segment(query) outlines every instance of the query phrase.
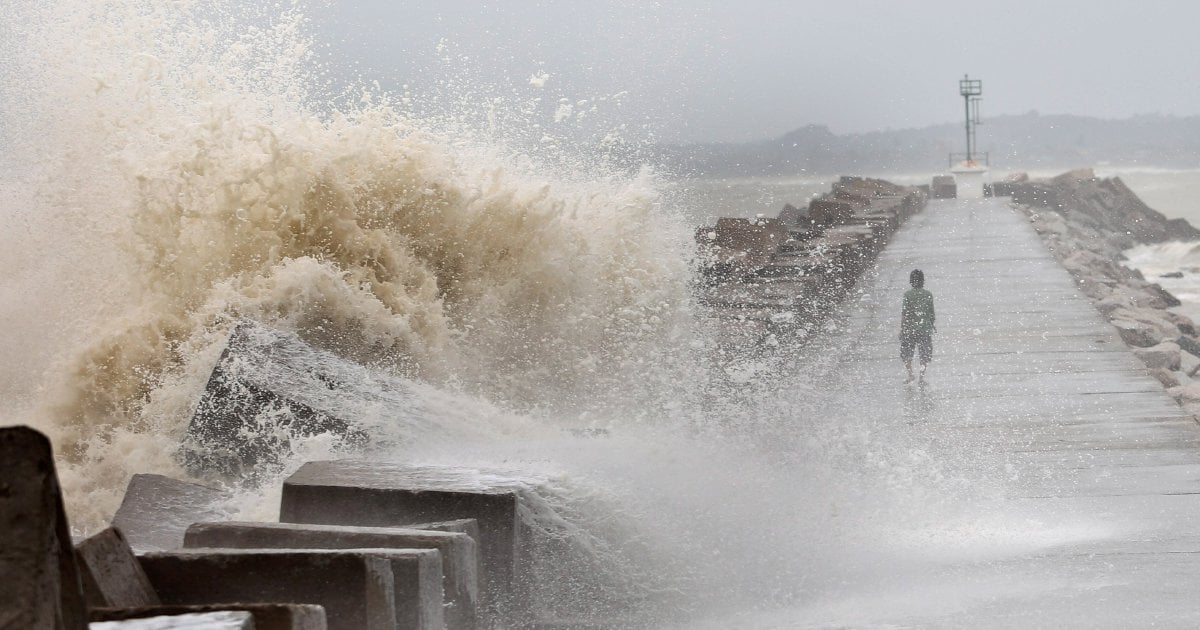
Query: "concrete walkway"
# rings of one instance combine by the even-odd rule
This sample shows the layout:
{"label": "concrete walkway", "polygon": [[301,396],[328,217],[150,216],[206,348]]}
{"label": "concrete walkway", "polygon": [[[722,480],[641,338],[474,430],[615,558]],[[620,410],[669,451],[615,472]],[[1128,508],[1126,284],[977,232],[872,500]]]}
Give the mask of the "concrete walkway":
{"label": "concrete walkway", "polygon": [[[974,488],[934,483],[959,510],[918,532],[904,525],[880,533],[881,545],[906,548],[911,563],[881,559],[875,571],[819,596],[776,621],[779,627],[1046,627],[1200,627],[1200,427],[1171,400],[1074,285],[1024,219],[1003,200],[937,200],[903,227],[878,261],[880,272],[863,280],[862,295],[847,308],[839,335],[818,353],[826,359],[827,391],[856,393],[822,398],[808,415],[828,422],[851,423],[867,415],[862,431],[886,437],[895,453],[916,452],[928,459],[924,465]],[[900,301],[912,268],[922,268],[936,300],[935,360],[925,387],[904,384],[896,340]]]}

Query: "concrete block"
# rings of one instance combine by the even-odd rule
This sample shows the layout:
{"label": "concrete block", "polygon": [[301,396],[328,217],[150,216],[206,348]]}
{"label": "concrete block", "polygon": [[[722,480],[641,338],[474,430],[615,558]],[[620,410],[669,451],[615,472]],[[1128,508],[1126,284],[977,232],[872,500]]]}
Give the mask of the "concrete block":
{"label": "concrete block", "polygon": [[19,426],[0,429],[0,629],[78,630],[87,627],[86,611],[79,574],[70,537],[50,442],[44,435],[29,427]]}
{"label": "concrete block", "polygon": [[346,362],[309,346],[293,335],[271,329],[249,320],[243,320],[235,326],[210,377],[188,429],[182,454],[187,465],[194,473],[213,472],[245,479],[255,477],[262,468],[278,465],[281,454],[289,452],[291,439],[330,432],[364,444],[367,435],[345,420],[344,411],[329,402],[327,394],[355,387],[331,366]]}
{"label": "concrete block", "polygon": [[358,460],[308,462],[283,483],[280,520],[284,522],[394,527],[429,521],[471,518],[478,520],[485,607],[501,615],[518,611],[527,600],[529,557],[528,530],[518,517],[523,488],[519,482],[467,469],[422,467]]}
{"label": "concrete block", "polygon": [[786,227],[777,219],[754,220],[743,218],[724,218],[719,218],[714,229],[715,237],[712,241],[713,244],[726,249],[747,252],[760,255],[768,255],[786,238]]}
{"label": "concrete block", "polygon": [[250,613],[236,611],[215,611],[199,613],[186,613],[175,615],[164,615],[126,620],[100,622],[89,624],[89,630],[258,630]]}
{"label": "concrete block", "polygon": [[850,201],[828,198],[810,200],[808,213],[814,223],[824,226],[842,225],[849,220],[854,213],[855,207]]}
{"label": "concrete block", "polygon": [[957,185],[953,176],[945,175],[933,176],[930,191],[930,197],[936,199],[949,199],[957,197]]}
{"label": "concrete block", "polygon": [[777,218],[787,227],[791,229],[805,228],[812,224],[812,220],[808,213],[807,208],[802,209],[786,203]]}
{"label": "concrete block", "polygon": [[831,196],[836,199],[850,202],[858,209],[867,206],[870,202],[873,196],[872,194],[862,192],[848,189],[839,189],[835,186]]}
{"label": "concrete block", "polygon": [[128,620],[167,615],[176,615],[225,611],[242,611],[250,614],[253,620],[255,630],[327,630],[325,611],[321,606],[308,604],[262,604],[235,603],[231,604],[201,605],[161,605],[149,607],[127,608],[94,608],[89,611],[89,618],[93,622]]}
{"label": "concrete block", "polygon": [[902,221],[907,219],[919,212],[926,207],[930,194],[929,186],[916,186],[908,194],[903,197],[903,202],[901,206],[900,215]]}
{"label": "concrete block", "polygon": [[899,228],[900,222],[898,215],[890,212],[877,212],[872,208],[871,212],[855,215],[852,219],[853,222],[866,224],[876,226],[876,233],[885,237],[890,237]]}
{"label": "concrete block", "polygon": [[[363,527],[277,523],[225,522],[195,524],[189,528],[185,538],[185,547],[328,549],[382,548],[391,549],[436,549],[441,557],[446,626],[451,630],[475,627],[479,585],[477,542],[466,534],[405,528]],[[421,608],[409,606],[410,602],[401,598],[397,601],[404,613],[399,613],[403,625],[411,616],[413,627],[436,627],[433,619],[417,623],[416,616]],[[416,593],[420,583],[405,585],[397,578],[397,589]]]}
{"label": "concrete block", "polygon": [[[397,627],[392,556],[399,553],[387,550],[192,550],[141,554],[139,560],[164,604],[172,605],[242,603],[298,603],[319,605],[325,609],[328,626],[331,630],[391,630]],[[432,562],[439,563],[433,552],[428,553]]]}
{"label": "concrete block", "polygon": [[160,602],[149,581],[120,530],[110,527],[77,544],[75,550],[88,607],[140,607],[156,605]]}
{"label": "concrete block", "polygon": [[[264,473],[276,473],[284,457],[292,451],[295,442],[317,435],[333,435],[342,447],[362,447],[370,440],[396,439],[406,424],[421,425],[424,431],[435,427],[442,415],[428,411],[416,383],[373,370],[306,343],[296,335],[247,320],[237,323],[209,380],[185,436],[182,453],[186,465],[196,474],[222,474],[241,483],[258,481]],[[437,426],[449,436],[458,428],[453,421]]]}
{"label": "concrete block", "polygon": [[223,504],[230,498],[222,490],[152,474],[137,474],[131,478],[121,505],[112,521],[135,551],[161,551],[182,548],[185,530],[194,522],[220,520],[228,516]]}
{"label": "concrete block", "polygon": [[445,626],[445,595],[444,591],[441,554],[435,549],[388,549],[374,548],[362,550],[377,553],[382,552],[390,560],[394,578],[394,599],[397,630],[443,630]]}
{"label": "concrete block", "polygon": [[483,569],[481,547],[479,543],[480,539],[480,531],[478,521],[472,518],[466,519],[455,519],[444,521],[429,522],[406,525],[406,528],[464,534],[477,542],[475,546],[477,574],[476,580],[481,597],[483,586]]}
{"label": "concrete block", "polygon": [[789,228],[783,221],[777,218],[771,218],[759,217],[754,220],[754,224],[765,231],[768,236],[768,252],[774,252],[788,238]]}

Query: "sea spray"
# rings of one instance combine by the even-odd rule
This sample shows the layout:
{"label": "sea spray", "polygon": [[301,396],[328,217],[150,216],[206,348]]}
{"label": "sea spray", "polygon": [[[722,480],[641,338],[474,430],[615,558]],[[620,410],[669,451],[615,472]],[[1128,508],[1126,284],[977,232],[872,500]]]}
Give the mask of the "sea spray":
{"label": "sea spray", "polygon": [[[96,299],[106,306],[80,330],[79,345],[49,377],[41,411],[66,461],[80,467],[79,486],[67,488],[80,522],[92,527],[113,509],[124,476],[144,468],[173,474],[170,445],[179,438],[225,335],[236,317],[251,317],[296,332],[309,342],[373,367],[562,419],[659,415],[663,386],[681,380],[663,371],[684,345],[683,327],[690,319],[685,231],[661,208],[653,172],[631,177],[595,171],[587,180],[546,177],[532,159],[506,159],[506,149],[433,132],[400,115],[384,98],[365,100],[356,110],[331,110],[311,94],[322,82],[297,8],[248,9],[234,3],[111,2],[85,7],[64,2],[28,12],[27,43],[39,58],[24,71],[48,90],[37,116],[17,118],[38,129],[43,144],[17,150],[41,155],[42,214],[82,217],[79,227],[106,252],[98,275],[86,253],[80,252],[82,272],[114,280]],[[155,458],[139,458],[138,440],[152,441]]]}
{"label": "sea spray", "polygon": [[1128,260],[1124,264],[1141,272],[1148,281],[1159,284],[1183,303],[1176,310],[1194,319],[1200,319],[1200,242],[1174,242],[1139,245],[1124,252]]}
{"label": "sea spray", "polygon": [[[421,384],[425,402],[486,428],[469,437],[397,432],[393,451],[376,455],[426,465],[516,468],[548,485],[546,527],[581,541],[637,608],[657,621],[733,607],[783,605],[876,561],[873,528],[936,515],[924,499],[949,485],[912,444],[893,440],[888,425],[860,415],[848,424],[812,404],[826,376],[779,361],[749,382],[731,383],[707,366],[717,335],[692,311],[690,232],[663,203],[661,178],[650,167],[629,172],[559,150],[530,155],[493,128],[477,132],[457,122],[479,114],[410,117],[392,96],[334,88],[313,50],[304,12],[294,5],[116,0],[17,5],[3,20],[18,36],[5,72],[5,118],[16,126],[6,158],[23,165],[22,179],[6,189],[5,223],[23,228],[3,235],[18,271],[6,281],[4,310],[14,325],[3,346],[19,358],[2,368],[44,371],[38,386],[5,389],[4,422],[32,421],[54,437],[73,521],[82,531],[100,527],[114,510],[130,474],[149,471],[183,477],[174,454],[228,332],[240,317],[257,319],[365,366]],[[299,442],[274,482],[304,461],[342,456],[347,449],[330,435]],[[233,499],[246,518],[273,519],[279,484],[268,482]],[[490,116],[500,127],[520,116]]]}

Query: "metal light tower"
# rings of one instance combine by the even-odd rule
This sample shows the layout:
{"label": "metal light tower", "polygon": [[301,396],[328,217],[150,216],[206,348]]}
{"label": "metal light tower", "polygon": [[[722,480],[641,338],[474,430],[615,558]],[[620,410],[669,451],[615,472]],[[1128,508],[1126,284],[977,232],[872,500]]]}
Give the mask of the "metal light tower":
{"label": "metal light tower", "polygon": [[963,78],[959,82],[960,95],[964,97],[966,142],[966,153],[965,160],[968,165],[974,165],[974,158],[976,153],[975,128],[980,123],[979,116],[979,104],[982,93],[982,80],[971,80],[965,73]]}
{"label": "metal light tower", "polygon": [[979,153],[976,144],[976,127],[981,123],[979,115],[979,105],[982,93],[982,81],[970,79],[966,74],[959,82],[959,91],[964,100],[965,116],[966,154],[949,154],[949,166],[956,185],[956,196],[963,198],[982,198],[985,194],[985,184],[988,174],[988,153]]}

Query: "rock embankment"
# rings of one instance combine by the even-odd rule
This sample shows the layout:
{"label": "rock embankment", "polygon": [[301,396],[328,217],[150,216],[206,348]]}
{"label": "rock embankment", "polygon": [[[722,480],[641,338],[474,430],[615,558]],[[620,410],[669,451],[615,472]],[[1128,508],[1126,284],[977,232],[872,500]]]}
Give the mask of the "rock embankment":
{"label": "rock embankment", "polygon": [[760,343],[782,332],[803,336],[830,313],[833,307],[843,299],[863,271],[868,268],[904,220],[923,209],[927,200],[925,192],[876,179],[843,176],[829,191],[800,208],[787,204],[776,218],[719,218],[715,226],[700,227],[695,234],[705,263],[700,299],[723,329],[722,338],[737,345]]}
{"label": "rock embankment", "polygon": [[1115,326],[1122,340],[1183,407],[1200,421],[1200,336],[1193,320],[1170,309],[1181,302],[1159,285],[1148,281],[1138,271],[1122,265],[1124,251],[1137,244],[1200,239],[1200,231],[1182,219],[1170,220],[1147,206],[1118,178],[1097,178],[1089,168],[1042,180],[1021,179],[1006,182],[1003,193],[1010,193],[1016,207],[1027,214],[1035,230],[1100,312]]}

